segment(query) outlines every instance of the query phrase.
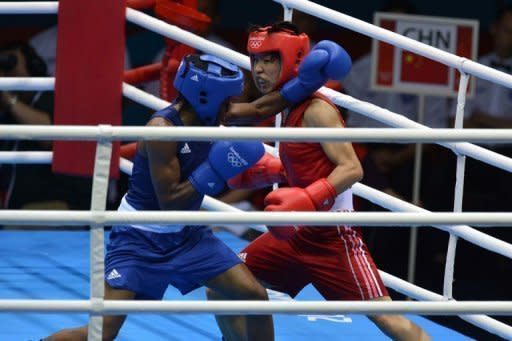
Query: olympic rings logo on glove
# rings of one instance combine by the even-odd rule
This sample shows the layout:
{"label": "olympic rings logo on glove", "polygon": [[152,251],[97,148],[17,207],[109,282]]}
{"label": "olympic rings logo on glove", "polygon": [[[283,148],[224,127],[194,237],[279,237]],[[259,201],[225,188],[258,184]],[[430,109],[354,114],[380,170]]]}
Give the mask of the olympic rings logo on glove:
{"label": "olympic rings logo on glove", "polygon": [[235,155],[235,153],[231,152],[230,151],[227,155],[228,162],[234,167],[240,168],[241,166],[242,168],[243,163],[239,155]]}

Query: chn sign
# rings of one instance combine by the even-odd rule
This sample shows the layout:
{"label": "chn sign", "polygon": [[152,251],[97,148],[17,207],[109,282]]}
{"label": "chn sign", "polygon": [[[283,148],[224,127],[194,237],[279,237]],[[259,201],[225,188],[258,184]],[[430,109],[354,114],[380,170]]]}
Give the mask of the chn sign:
{"label": "chn sign", "polygon": [[[372,89],[379,90],[406,93],[457,97],[460,75],[457,70],[427,58],[374,39],[372,49]],[[385,13],[376,13],[374,23],[378,26],[450,53],[473,60],[477,58],[478,32],[478,21],[470,20]],[[472,96],[474,89],[474,80],[471,79],[468,90],[468,96]]]}

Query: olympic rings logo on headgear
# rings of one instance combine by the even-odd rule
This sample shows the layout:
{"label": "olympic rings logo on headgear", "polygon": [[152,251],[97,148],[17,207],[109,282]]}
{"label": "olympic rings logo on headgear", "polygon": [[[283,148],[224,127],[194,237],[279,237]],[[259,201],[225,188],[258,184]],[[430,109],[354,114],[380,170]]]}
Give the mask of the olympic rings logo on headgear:
{"label": "olympic rings logo on headgear", "polygon": [[281,59],[281,69],[280,76],[277,83],[274,88],[280,88],[285,82],[294,77],[297,73],[298,67],[303,58],[309,52],[309,38],[305,33],[297,34],[285,29],[277,31],[271,31],[271,27],[267,26],[255,31],[251,32],[247,41],[247,49],[249,54],[270,53],[278,52]]}
{"label": "olympic rings logo on headgear", "polygon": [[250,39],[248,43],[250,48],[256,49],[262,46],[263,39]]}

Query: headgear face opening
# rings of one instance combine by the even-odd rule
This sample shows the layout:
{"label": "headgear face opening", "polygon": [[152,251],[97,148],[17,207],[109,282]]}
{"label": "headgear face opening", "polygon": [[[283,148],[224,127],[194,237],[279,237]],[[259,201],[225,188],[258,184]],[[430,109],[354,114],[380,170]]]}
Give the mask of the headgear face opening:
{"label": "headgear face opening", "polygon": [[250,33],[247,44],[247,49],[251,57],[255,54],[278,52],[281,59],[281,70],[279,79],[274,89],[279,88],[287,81],[297,75],[299,65],[303,58],[309,51],[309,37],[304,33],[297,35],[288,30],[272,31],[270,26],[266,26],[258,29]]}
{"label": "headgear face opening", "polygon": [[223,102],[230,97],[241,95],[243,90],[243,74],[239,67],[233,64],[212,55],[188,55],[182,60],[173,83],[175,88],[192,106],[203,123],[210,126],[217,124],[217,119],[218,113]]}

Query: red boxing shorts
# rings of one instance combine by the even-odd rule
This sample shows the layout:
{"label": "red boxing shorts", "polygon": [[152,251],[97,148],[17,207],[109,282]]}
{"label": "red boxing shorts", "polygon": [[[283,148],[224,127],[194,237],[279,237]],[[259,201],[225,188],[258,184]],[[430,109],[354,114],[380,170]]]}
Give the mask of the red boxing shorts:
{"label": "red boxing shorts", "polygon": [[358,229],[340,226],[332,228],[322,227],[303,227],[289,240],[278,240],[269,233],[265,233],[246,247],[239,255],[256,277],[271,289],[286,293],[294,297],[307,285],[311,283],[326,300],[369,300],[389,295],[381,279],[373,260],[360,236]]}

